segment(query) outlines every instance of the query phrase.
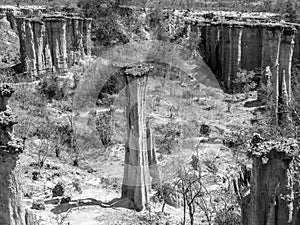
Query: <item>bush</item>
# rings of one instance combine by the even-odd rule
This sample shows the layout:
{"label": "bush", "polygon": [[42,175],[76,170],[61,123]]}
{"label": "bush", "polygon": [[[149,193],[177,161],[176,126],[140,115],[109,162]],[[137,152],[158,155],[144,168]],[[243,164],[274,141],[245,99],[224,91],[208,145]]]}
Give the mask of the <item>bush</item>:
{"label": "bush", "polygon": [[46,75],[40,82],[39,88],[39,92],[43,95],[47,97],[47,99],[54,99],[59,100],[65,97],[65,91],[63,87],[60,87],[57,74],[49,74],[51,75]]}
{"label": "bush", "polygon": [[232,209],[224,209],[216,213],[215,224],[220,225],[240,225],[240,215],[234,211],[233,207]]}
{"label": "bush", "polygon": [[257,87],[257,83],[255,81],[255,72],[251,71],[244,70],[240,70],[237,74],[235,79],[233,80],[232,85],[232,93],[245,93],[252,91]]}
{"label": "bush", "polygon": [[98,115],[95,122],[96,124],[96,128],[98,132],[103,145],[105,146],[111,143],[113,133],[112,126],[111,116],[111,112],[105,112]]}
{"label": "bush", "polygon": [[119,23],[118,24],[116,9],[118,5],[118,1],[114,0],[79,0],[77,4],[79,8],[81,8],[84,14],[84,16],[88,17],[93,18],[92,27],[93,30],[97,39],[102,41],[100,42],[105,46],[109,46],[113,43],[126,43],[129,41],[123,33]]}
{"label": "bush", "polygon": [[155,140],[156,142],[156,146],[158,146],[158,150],[160,153],[164,153],[171,154],[174,150],[175,148],[178,144],[180,139],[181,133],[181,131],[179,125],[175,123],[170,123],[155,127],[155,132],[159,133]]}

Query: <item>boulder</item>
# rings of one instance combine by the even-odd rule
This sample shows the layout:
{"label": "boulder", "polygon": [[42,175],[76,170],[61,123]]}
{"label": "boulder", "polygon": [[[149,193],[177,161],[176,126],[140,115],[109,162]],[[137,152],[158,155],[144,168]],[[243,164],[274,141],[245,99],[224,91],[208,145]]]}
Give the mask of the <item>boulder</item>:
{"label": "boulder", "polygon": [[34,200],[32,204],[32,205],[31,209],[40,210],[45,210],[45,204],[43,200]]}
{"label": "boulder", "polygon": [[62,183],[60,181],[52,190],[53,197],[57,197],[62,196],[64,195],[65,189]]}

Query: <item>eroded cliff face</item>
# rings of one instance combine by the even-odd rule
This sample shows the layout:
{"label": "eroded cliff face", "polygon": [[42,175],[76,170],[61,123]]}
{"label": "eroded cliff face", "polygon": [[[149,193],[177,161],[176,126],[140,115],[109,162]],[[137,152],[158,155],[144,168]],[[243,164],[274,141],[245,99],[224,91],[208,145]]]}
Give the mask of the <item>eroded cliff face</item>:
{"label": "eroded cliff face", "polygon": [[10,23],[11,28],[16,32],[19,38],[20,50],[21,72],[25,72],[33,77],[37,77],[42,74],[48,72],[57,72],[63,74],[67,72],[68,68],[78,62],[83,57],[91,55],[91,49],[92,45],[91,38],[91,19],[79,17],[77,13],[72,13],[60,12],[62,13],[53,12],[51,15],[47,14],[46,9],[41,7],[33,8],[28,8],[0,7],[0,11]]}
{"label": "eroded cliff face", "polygon": [[16,167],[18,156],[22,151],[22,146],[19,140],[14,138],[13,133],[13,125],[17,123],[17,120],[12,111],[7,105],[8,101],[14,90],[11,86],[3,83],[0,87],[0,155],[0,224],[11,225],[25,225],[24,221],[22,207],[21,195],[21,191],[19,185],[18,177],[16,171]]}
{"label": "eroded cliff face", "polygon": [[16,17],[17,28],[19,36],[20,42],[21,62],[24,69],[32,75],[37,76],[46,72],[53,72],[66,73],[69,67],[73,65],[83,57],[91,54],[91,19],[86,19],[78,17],[56,16],[45,16],[41,18],[34,18]]}
{"label": "eroded cliff face", "polygon": [[[288,122],[288,115],[284,112],[280,112],[279,107],[282,106],[287,110],[292,98],[291,76],[292,62],[300,59],[300,26],[296,24],[286,23],[280,20],[274,15],[265,16],[258,14],[238,14],[222,12],[204,12],[172,11],[164,10],[164,22],[160,24],[167,24],[161,29],[166,31],[171,42],[175,42],[184,46],[201,54],[207,64],[214,73],[220,84],[225,90],[230,91],[233,87],[233,82],[237,77],[237,73],[241,70],[254,71],[261,74],[261,86],[265,85],[269,79],[271,86],[275,112],[279,124],[281,119]],[[258,101],[272,101],[264,96],[262,91],[258,91]],[[268,71],[269,77],[265,76]]]}
{"label": "eroded cliff face", "polygon": [[[252,71],[260,71],[264,74],[266,67],[270,67],[274,76],[281,76],[284,70],[286,74],[288,93],[290,90],[290,76],[292,63],[292,59],[300,59],[300,38],[298,30],[299,26],[279,21],[275,16],[265,17],[261,15],[243,14],[229,16],[228,14],[219,12],[216,13],[202,12],[195,13],[191,12],[175,12],[165,11],[165,24],[173,24],[167,28],[170,37],[176,37],[171,40],[184,44],[181,39],[193,39],[190,41],[197,44],[194,49],[198,50],[217,77],[224,88],[231,88],[232,80],[236,78],[236,73],[241,69]],[[274,69],[278,66],[277,71]],[[192,46],[186,45],[188,48]]]}

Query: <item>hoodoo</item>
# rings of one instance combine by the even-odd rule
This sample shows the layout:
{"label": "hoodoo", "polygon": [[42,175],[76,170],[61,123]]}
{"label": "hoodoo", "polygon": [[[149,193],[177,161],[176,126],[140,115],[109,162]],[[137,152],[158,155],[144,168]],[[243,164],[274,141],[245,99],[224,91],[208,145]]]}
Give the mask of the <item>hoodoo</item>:
{"label": "hoodoo", "polygon": [[250,199],[248,196],[248,204],[245,204],[242,210],[243,214],[242,217],[244,222],[243,225],[253,225],[262,224],[266,225],[285,224],[299,224],[299,204],[296,192],[298,188],[295,181],[298,171],[295,170],[296,157],[299,152],[299,147],[296,141],[291,139],[263,142],[261,142],[251,148],[250,153],[253,160],[253,166],[251,178]]}
{"label": "hoodoo", "polygon": [[10,98],[14,91],[13,87],[9,85],[5,84],[1,84],[0,87],[0,135],[0,177],[0,224],[11,225],[24,225],[23,211],[22,210],[21,192],[18,179],[16,172],[16,167],[19,154],[22,152],[22,146],[20,143],[20,141],[13,136],[13,125],[17,124],[17,119],[10,108],[8,106],[8,99]]}

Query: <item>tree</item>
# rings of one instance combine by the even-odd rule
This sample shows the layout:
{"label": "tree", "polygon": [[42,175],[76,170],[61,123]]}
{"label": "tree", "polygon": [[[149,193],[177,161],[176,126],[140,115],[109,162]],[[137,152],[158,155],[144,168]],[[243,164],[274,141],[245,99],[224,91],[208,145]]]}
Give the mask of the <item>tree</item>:
{"label": "tree", "polygon": [[117,8],[120,1],[114,0],[79,0],[77,4],[82,10],[85,17],[93,18],[92,28],[96,36],[97,40],[101,40],[101,43],[105,46],[110,46],[119,43],[126,43],[129,41],[125,34],[123,33],[119,23],[118,24],[118,19]]}
{"label": "tree", "polygon": [[17,7],[20,7],[20,2],[21,4],[22,0],[15,0],[15,4],[16,2]]}

